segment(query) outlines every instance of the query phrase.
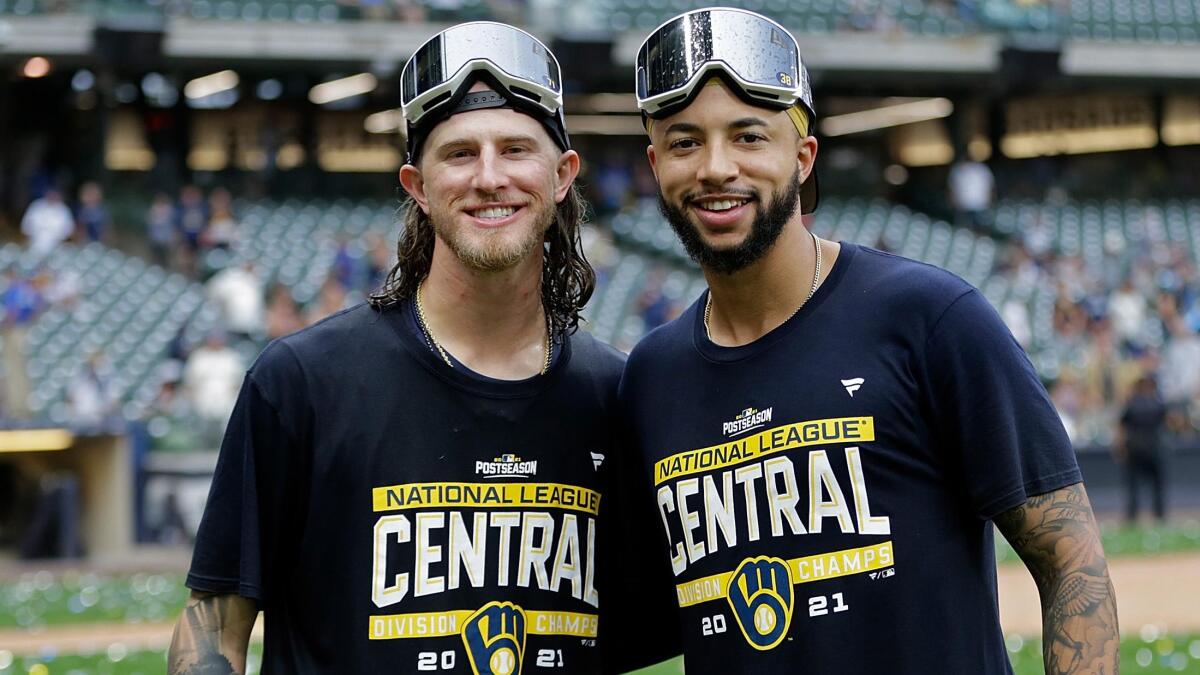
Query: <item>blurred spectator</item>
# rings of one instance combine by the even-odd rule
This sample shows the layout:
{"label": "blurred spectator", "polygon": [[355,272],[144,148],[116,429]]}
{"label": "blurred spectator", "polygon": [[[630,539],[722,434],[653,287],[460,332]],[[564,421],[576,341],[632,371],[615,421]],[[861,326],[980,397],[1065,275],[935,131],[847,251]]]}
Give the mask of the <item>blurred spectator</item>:
{"label": "blurred spectator", "polygon": [[79,204],[77,208],[76,219],[80,233],[85,241],[92,242],[107,242],[111,234],[111,219],[104,201],[103,193],[98,184],[92,181],[87,181],[81,186],[79,192]]}
{"label": "blurred spectator", "polygon": [[213,191],[209,201],[209,216],[208,223],[201,236],[201,246],[206,249],[228,249],[232,248],[237,238],[237,222],[233,212],[232,199],[228,191],[221,187]]}
{"label": "blurred spectator", "polygon": [[146,234],[154,263],[165,268],[170,267],[171,259],[171,252],[175,242],[175,214],[171,199],[166,193],[158,192],[145,216]]}
{"label": "blurred spectator", "polygon": [[368,274],[361,246],[355,241],[342,235],[339,240],[332,268],[332,273],[343,287],[350,289],[360,289],[364,287]]}
{"label": "blurred spectator", "polygon": [[6,272],[5,285],[0,291],[0,299],[3,303],[2,329],[4,368],[4,416],[11,418],[23,418],[29,415],[28,400],[29,387],[25,361],[25,347],[27,331],[43,307],[43,300],[32,279],[21,276],[13,267]]}
{"label": "blurred spectator", "polygon": [[202,191],[197,186],[188,185],[182,188],[176,215],[176,226],[187,249],[193,253],[199,250],[201,236],[207,226],[209,218]]}
{"label": "blurred spectator", "polygon": [[876,29],[878,9],[869,6],[865,0],[852,0],[849,4],[848,12],[844,15],[847,27],[856,31],[871,31]]}
{"label": "blurred spectator", "polygon": [[266,336],[268,340],[273,340],[300,330],[305,327],[304,319],[299,310],[291,293],[285,285],[275,284],[272,288],[266,311]]}
{"label": "blurred spectator", "polygon": [[238,265],[230,265],[212,277],[206,285],[207,294],[219,308],[226,327],[231,333],[246,339],[256,339],[263,334],[264,326],[264,288],[253,261],[247,260]]}
{"label": "blurred spectator", "polygon": [[656,268],[650,272],[645,282],[643,290],[636,303],[637,310],[647,332],[675,318],[678,314],[678,309],[673,301],[663,293],[664,273],[662,269]]}
{"label": "blurred spectator", "polygon": [[1052,401],[1059,414],[1069,438],[1076,447],[1080,446],[1079,424],[1081,397],[1079,389],[1074,378],[1068,374],[1065,374],[1050,386],[1049,393]]}
{"label": "blurred spectator", "polygon": [[1014,337],[1021,346],[1027,349],[1031,346],[1032,334],[1028,309],[1025,304],[1015,299],[1008,299],[1001,307],[1000,314],[1012,333]]}
{"label": "blurred spectator", "polygon": [[421,0],[392,0],[396,8],[397,17],[400,21],[408,23],[425,23],[427,19],[425,8]]}
{"label": "blurred spectator", "polygon": [[102,424],[114,412],[118,399],[112,383],[112,370],[100,353],[96,353],[89,358],[67,387],[67,401],[73,423],[86,426]]}
{"label": "blurred spectator", "polygon": [[175,379],[165,379],[159,384],[159,389],[148,409],[148,416],[165,416],[171,418],[184,418],[192,412],[191,406],[185,397],[179,394],[179,381]]}
{"label": "blurred spectator", "polygon": [[994,194],[994,177],[988,165],[963,157],[951,167],[948,178],[950,198],[955,211],[958,224],[981,230],[987,225],[987,213],[991,207]]}
{"label": "blurred spectator", "polygon": [[1112,321],[1113,328],[1118,338],[1126,345],[1133,345],[1140,344],[1142,328],[1145,322],[1148,307],[1145,298],[1135,289],[1132,278],[1126,278],[1117,291],[1113,293],[1109,302],[1108,311]]}
{"label": "blurred spectator", "polygon": [[1169,405],[1182,407],[1200,392],[1200,337],[1186,326],[1180,318],[1174,318],[1168,323],[1169,338],[1162,350],[1161,378],[1162,382],[1162,396]]}
{"label": "blurred spectator", "polygon": [[581,233],[582,244],[588,260],[592,265],[596,276],[597,289],[607,284],[611,277],[613,269],[619,261],[621,253],[614,241],[611,230],[588,223],[583,226]]}
{"label": "blurred spectator", "polygon": [[79,558],[84,554],[80,524],[80,515],[82,504],[78,477],[72,473],[63,471],[53,471],[42,474],[39,479],[36,507],[19,544],[20,556],[25,559],[46,558]]}
{"label": "blurred spectator", "polygon": [[603,215],[614,213],[624,206],[632,192],[633,180],[630,164],[626,158],[616,154],[608,154],[596,170],[595,184],[598,196],[595,206],[598,214]]}
{"label": "blurred spectator", "polygon": [[79,300],[81,294],[80,281],[80,273],[74,269],[68,268],[59,271],[52,276],[48,270],[44,269],[35,277],[35,285],[42,296],[46,305],[68,309],[74,307]]}
{"label": "blurred spectator", "polygon": [[372,232],[367,235],[368,261],[366,290],[370,291],[376,289],[381,288],[396,261],[396,255],[392,247],[386,239],[377,233]]}
{"label": "blurred spectator", "polygon": [[63,201],[60,193],[54,189],[49,189],[43,197],[35,200],[28,206],[21,223],[21,231],[28,237],[31,250],[40,257],[51,252],[62,242],[69,238],[74,230],[74,219],[69,209]]}
{"label": "blurred spectator", "polygon": [[153,527],[153,540],[163,545],[191,547],[194,543],[194,529],[188,526],[182,512],[178,498],[178,486],[173,486],[165,495],[160,516]]}
{"label": "blurred spectator", "polygon": [[308,309],[306,316],[307,324],[313,324],[348,307],[349,303],[345,287],[338,281],[336,277],[331,275],[324,282],[316,300]]}
{"label": "blurred spectator", "polygon": [[1144,479],[1149,481],[1152,494],[1154,514],[1160,522],[1166,519],[1165,498],[1165,453],[1162,436],[1168,409],[1159,394],[1155,381],[1151,375],[1146,374],[1138,381],[1133,394],[1124,408],[1120,420],[1120,436],[1114,447],[1114,458],[1123,466],[1126,478],[1127,500],[1126,516],[1130,524],[1136,522],[1139,509],[1139,483]]}
{"label": "blurred spectator", "polygon": [[224,424],[232,411],[245,371],[245,366],[239,354],[227,345],[224,334],[219,331],[211,331],[203,344],[188,357],[183,374],[183,383],[193,410],[205,421],[215,424]]}

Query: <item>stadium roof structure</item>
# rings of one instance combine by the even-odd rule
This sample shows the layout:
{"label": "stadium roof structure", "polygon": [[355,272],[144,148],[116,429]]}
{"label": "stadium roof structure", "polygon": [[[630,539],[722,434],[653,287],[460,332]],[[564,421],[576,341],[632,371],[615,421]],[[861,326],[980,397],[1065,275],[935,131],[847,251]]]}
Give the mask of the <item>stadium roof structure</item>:
{"label": "stadium roof structure", "polygon": [[[1200,78],[1200,0],[1072,0],[1067,3],[988,2],[964,9],[922,0],[868,0],[852,3],[829,0],[732,0],[728,4],[771,14],[799,36],[810,67],[814,71],[958,73],[973,74],[999,71],[1006,49],[1060,52],[1060,72],[1071,77]],[[424,21],[358,20],[353,4],[331,0],[181,0],[177,2],[113,0],[0,0],[0,56],[87,55],[96,48],[98,31],[135,31],[161,34],[161,54],[146,54],[147,58],[361,62],[402,62],[428,37],[456,21],[495,17],[481,0],[465,0],[455,11],[429,8]],[[557,0],[524,8],[524,26],[540,37],[610,43],[612,67],[628,67],[644,35],[665,18],[702,4],[697,0]]]}

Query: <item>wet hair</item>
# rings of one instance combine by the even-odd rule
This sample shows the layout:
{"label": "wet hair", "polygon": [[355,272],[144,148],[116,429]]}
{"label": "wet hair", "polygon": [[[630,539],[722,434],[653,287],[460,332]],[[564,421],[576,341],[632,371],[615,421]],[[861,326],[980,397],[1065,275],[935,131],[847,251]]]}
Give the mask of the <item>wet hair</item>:
{"label": "wet hair", "polygon": [[[578,329],[579,312],[591,297],[595,284],[595,274],[582,249],[581,232],[586,213],[586,204],[574,183],[562,201],[557,204],[553,221],[545,233],[541,285],[541,299],[553,336]],[[397,244],[397,262],[388,275],[381,288],[369,296],[368,303],[377,310],[414,298],[417,288],[427,277],[431,266],[436,235],[429,217],[411,196],[407,196],[399,209],[403,217],[403,229]]]}

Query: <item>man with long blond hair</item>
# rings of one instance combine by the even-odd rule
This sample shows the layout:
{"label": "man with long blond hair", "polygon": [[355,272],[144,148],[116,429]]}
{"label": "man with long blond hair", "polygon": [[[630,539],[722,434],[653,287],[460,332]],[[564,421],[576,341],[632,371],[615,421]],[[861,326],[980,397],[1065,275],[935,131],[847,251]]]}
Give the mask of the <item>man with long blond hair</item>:
{"label": "man with long blond hair", "polygon": [[598,673],[655,659],[613,639],[621,626],[609,620],[616,602],[614,527],[622,501],[613,496],[622,462],[619,426],[612,421],[623,356],[577,329],[579,310],[592,293],[594,276],[580,249],[581,203],[573,185],[581,165],[564,132],[559,65],[547,48],[525,32],[503,24],[479,22],[447,29],[419,48],[402,73],[402,101],[408,128],[408,159],[399,176],[408,196],[396,267],[370,301],[337,314],[304,331],[272,343],[250,370],[226,438],[187,581],[194,593],[179,623],[170,657],[170,672],[243,672],[248,633],[259,608],[266,618],[264,672],[443,672],[505,675],[549,667],[572,673]]}

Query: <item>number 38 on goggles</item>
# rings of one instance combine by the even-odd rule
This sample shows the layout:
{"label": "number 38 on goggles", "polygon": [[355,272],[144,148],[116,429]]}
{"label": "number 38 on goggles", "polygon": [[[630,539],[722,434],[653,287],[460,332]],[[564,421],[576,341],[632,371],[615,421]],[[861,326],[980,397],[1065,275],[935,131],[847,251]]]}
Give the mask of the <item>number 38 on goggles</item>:
{"label": "number 38 on goggles", "polygon": [[750,104],[783,110],[801,103],[811,120],[814,115],[809,78],[801,62],[797,44],[788,31],[772,20],[752,12],[730,8],[711,8],[691,11],[674,18],[657,28],[641,45],[636,62],[636,94],[639,108],[651,119],[664,119],[689,105],[709,76],[719,76],[737,95]]}

